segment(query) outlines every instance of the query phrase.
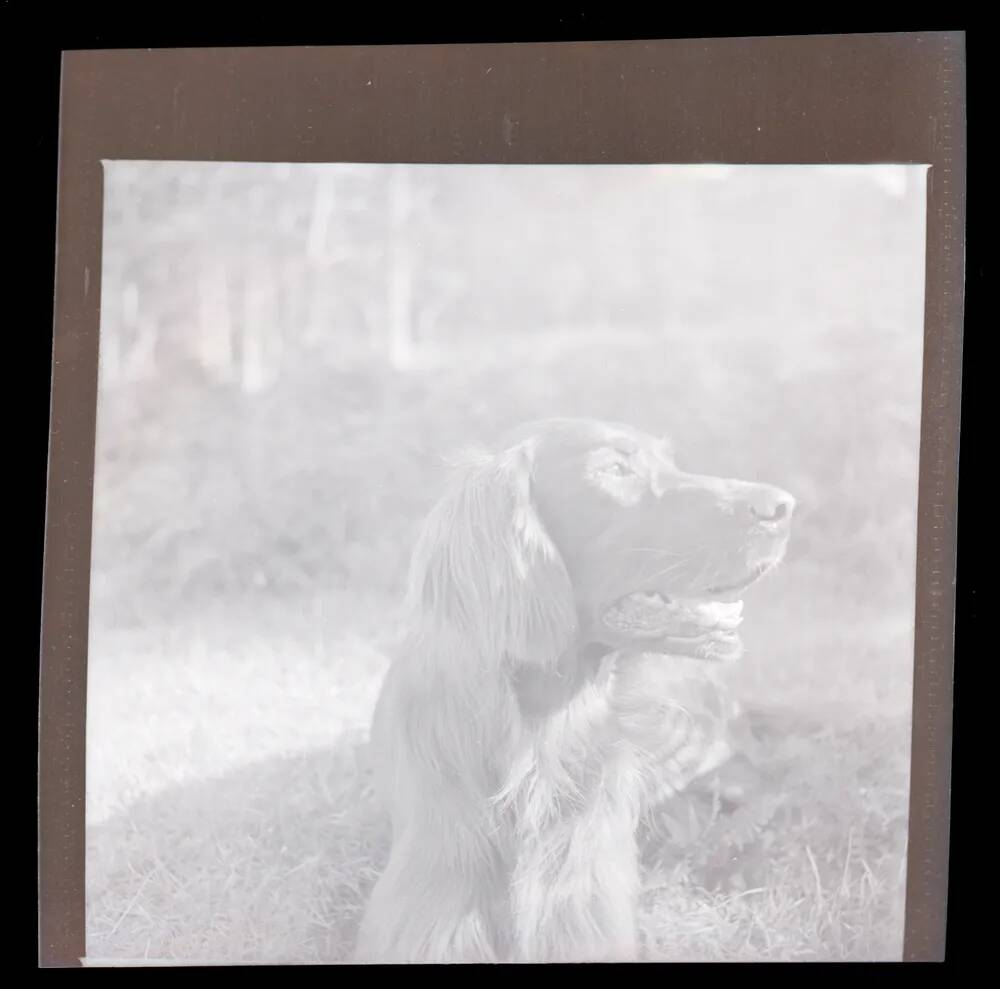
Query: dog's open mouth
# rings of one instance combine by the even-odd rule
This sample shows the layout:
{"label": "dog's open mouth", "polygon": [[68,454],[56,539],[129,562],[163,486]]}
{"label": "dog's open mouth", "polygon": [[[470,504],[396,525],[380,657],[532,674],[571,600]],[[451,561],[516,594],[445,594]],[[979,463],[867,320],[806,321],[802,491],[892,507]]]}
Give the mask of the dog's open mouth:
{"label": "dog's open mouth", "polygon": [[756,567],[748,576],[737,582],[708,588],[702,594],[698,595],[699,599],[704,599],[717,602],[728,602],[739,601],[743,592],[763,576],[771,567],[765,563]]}
{"label": "dog's open mouth", "polygon": [[684,655],[711,660],[732,660],[742,655],[742,645],[737,630],[743,619],[742,593],[762,576],[768,567],[760,566],[741,581],[711,587],[693,596],[680,597],[667,595],[656,591],[637,591],[621,597],[604,611],[601,619],[607,627],[628,637],[645,651]]}

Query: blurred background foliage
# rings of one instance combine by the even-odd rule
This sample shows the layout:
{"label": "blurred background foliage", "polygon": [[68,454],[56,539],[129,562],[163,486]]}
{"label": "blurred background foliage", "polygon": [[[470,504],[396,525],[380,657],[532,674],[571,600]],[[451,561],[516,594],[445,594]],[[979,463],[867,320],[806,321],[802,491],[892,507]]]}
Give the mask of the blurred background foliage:
{"label": "blurred background foliage", "polygon": [[552,414],[596,415],[672,434],[689,469],[772,481],[793,490],[803,506],[788,565],[821,573],[832,599],[817,606],[895,609],[906,623],[913,576],[919,418],[923,266],[923,172],[900,167],[612,167],[291,165],[107,162],[94,550],[94,608],[99,620],[127,626],[320,594],[332,620],[379,623],[400,592],[416,527],[441,486],[450,453],[471,443],[487,443],[517,421]]}

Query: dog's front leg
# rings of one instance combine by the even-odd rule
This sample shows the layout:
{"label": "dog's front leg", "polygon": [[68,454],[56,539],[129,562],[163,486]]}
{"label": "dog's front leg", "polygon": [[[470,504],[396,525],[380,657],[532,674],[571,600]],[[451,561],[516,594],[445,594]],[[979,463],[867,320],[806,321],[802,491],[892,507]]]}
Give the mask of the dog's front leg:
{"label": "dog's front leg", "polygon": [[630,807],[618,806],[605,798],[598,798],[591,807],[554,821],[550,825],[524,837],[512,879],[511,896],[516,960],[525,962],[636,961],[638,954],[636,907],[639,889],[634,816]]}
{"label": "dog's front leg", "polygon": [[387,867],[375,886],[359,934],[355,960],[371,963],[488,963],[500,961],[496,946],[498,923],[494,908],[496,880],[489,870],[479,872],[457,869],[451,855],[454,850],[416,842],[406,835],[395,846]]}

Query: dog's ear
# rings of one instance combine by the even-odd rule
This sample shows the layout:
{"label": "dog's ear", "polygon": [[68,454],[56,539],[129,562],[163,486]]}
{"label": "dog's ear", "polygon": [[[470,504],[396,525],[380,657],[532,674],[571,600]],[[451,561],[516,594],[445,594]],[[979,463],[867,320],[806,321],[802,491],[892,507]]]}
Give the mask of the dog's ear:
{"label": "dog's ear", "polygon": [[491,660],[553,668],[576,634],[577,616],[570,576],[531,499],[534,444],[526,440],[494,458],[483,458],[466,466],[428,518],[413,558],[410,581],[410,604],[433,621],[446,621],[487,662]]}

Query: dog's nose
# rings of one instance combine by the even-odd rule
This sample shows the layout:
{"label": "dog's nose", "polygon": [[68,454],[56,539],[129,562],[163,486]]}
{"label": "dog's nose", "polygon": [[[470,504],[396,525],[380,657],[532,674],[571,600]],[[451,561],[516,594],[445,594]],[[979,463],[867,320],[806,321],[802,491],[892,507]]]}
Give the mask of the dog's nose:
{"label": "dog's nose", "polygon": [[794,512],[796,502],[793,496],[787,492],[775,487],[760,485],[753,488],[748,500],[750,513],[758,522],[775,523],[789,520]]}

